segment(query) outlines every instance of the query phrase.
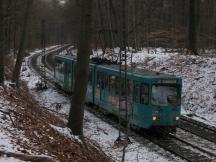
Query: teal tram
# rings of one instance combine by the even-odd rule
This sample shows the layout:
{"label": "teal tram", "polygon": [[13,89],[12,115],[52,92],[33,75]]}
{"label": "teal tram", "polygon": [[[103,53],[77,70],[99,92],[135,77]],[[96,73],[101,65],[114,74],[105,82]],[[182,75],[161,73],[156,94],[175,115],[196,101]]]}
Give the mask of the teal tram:
{"label": "teal tram", "polygon": [[[125,108],[127,103],[127,112],[130,116],[129,120],[130,124],[142,128],[172,128],[169,130],[175,130],[175,128],[179,123],[180,115],[181,99],[182,79],[171,75],[167,75],[141,69],[133,69],[133,72],[129,72],[127,77],[128,81],[127,88],[128,86],[128,103],[120,96],[124,96],[125,91],[123,88],[119,88],[124,80],[119,77],[119,65],[107,64],[97,64],[91,63],[90,66],[88,88],[86,98],[86,102],[96,105],[100,108],[104,109],[113,114],[117,115],[120,113],[123,118],[126,112]],[[76,64],[76,57],[65,55],[55,55],[56,64],[54,74],[55,83],[67,92],[72,92],[75,78]]]}

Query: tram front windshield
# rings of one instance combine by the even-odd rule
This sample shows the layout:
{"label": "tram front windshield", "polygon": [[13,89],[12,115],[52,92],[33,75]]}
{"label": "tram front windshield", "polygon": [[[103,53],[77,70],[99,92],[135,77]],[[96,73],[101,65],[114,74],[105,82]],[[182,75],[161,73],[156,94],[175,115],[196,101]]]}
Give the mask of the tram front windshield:
{"label": "tram front windshield", "polygon": [[175,84],[175,86],[171,85],[158,85],[160,84],[156,85],[158,84],[152,86],[152,92],[151,101],[153,105],[160,106],[174,106],[179,105],[178,94],[178,88]]}

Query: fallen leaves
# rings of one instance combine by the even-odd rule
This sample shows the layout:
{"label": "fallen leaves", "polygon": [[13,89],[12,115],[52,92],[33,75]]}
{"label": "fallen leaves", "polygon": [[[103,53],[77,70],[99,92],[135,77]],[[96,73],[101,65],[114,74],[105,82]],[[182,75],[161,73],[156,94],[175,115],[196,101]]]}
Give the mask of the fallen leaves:
{"label": "fallen leaves", "polygon": [[[57,161],[68,162],[75,161],[79,162],[98,161],[110,161],[107,157],[89,141],[87,143],[88,147],[88,151],[86,151],[86,147],[84,147],[82,143],[75,139],[69,137],[54,129],[49,125],[53,125],[64,128],[67,127],[65,122],[63,121],[57,116],[47,110],[40,107],[38,102],[35,101],[29,92],[25,84],[22,84],[21,89],[18,90],[11,88],[6,87],[0,91],[1,96],[3,96],[5,100],[9,101],[10,107],[9,111],[12,117],[14,124],[10,124],[14,129],[8,128],[8,129],[13,137],[13,142],[20,147],[18,147],[18,151],[22,153],[22,155],[18,155],[15,153],[4,153],[8,156],[12,156],[24,160],[28,160],[32,161],[39,159],[38,155],[45,155],[48,157],[44,158],[43,156],[41,161]],[[23,135],[17,134],[17,131],[21,131]],[[32,153],[37,155],[32,157]],[[3,152],[0,154],[4,154]]]}

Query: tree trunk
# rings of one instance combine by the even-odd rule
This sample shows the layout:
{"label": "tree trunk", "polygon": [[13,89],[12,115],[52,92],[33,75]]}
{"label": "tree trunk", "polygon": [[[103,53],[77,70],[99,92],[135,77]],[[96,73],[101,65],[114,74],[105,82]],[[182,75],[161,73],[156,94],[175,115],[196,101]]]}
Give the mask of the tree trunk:
{"label": "tree trunk", "polygon": [[25,16],[23,24],[22,31],[21,39],[19,49],[17,56],[15,67],[15,69],[13,75],[12,82],[16,83],[16,86],[19,86],[19,80],[20,72],[22,64],[24,54],[24,50],[26,37],[28,25],[28,22],[30,14],[31,9],[33,2],[33,0],[26,0],[27,5],[26,6],[25,13],[24,17]]}
{"label": "tree trunk", "polygon": [[197,38],[199,26],[199,16],[200,8],[199,10],[200,1],[198,0],[190,0],[189,3],[189,19],[188,36],[188,47],[189,51],[193,54],[198,54],[197,49]]}
{"label": "tree trunk", "polygon": [[5,29],[5,52],[7,55],[10,51],[10,44],[11,28],[11,24],[12,16],[11,12],[12,12],[11,8],[12,4],[12,0],[9,0],[7,4],[6,14]]}
{"label": "tree trunk", "polygon": [[4,34],[4,24],[3,19],[4,21],[3,8],[3,0],[0,0],[0,85],[3,85],[4,83],[4,36],[3,38]]}
{"label": "tree trunk", "polygon": [[14,0],[13,15],[14,19],[13,17],[14,21],[14,24],[13,31],[14,29],[13,34],[13,49],[14,47],[13,52],[14,56],[16,56],[16,39],[17,25],[17,0]]}
{"label": "tree trunk", "polygon": [[81,19],[78,44],[77,65],[76,63],[76,76],[73,94],[71,103],[71,107],[69,115],[69,120],[68,125],[69,127],[72,131],[74,135],[78,135],[82,136],[83,134],[83,125],[84,109],[84,105],[87,88],[88,81],[89,67],[89,60],[91,52],[92,52],[91,47],[92,25],[92,0],[81,0],[77,3],[81,3],[79,5],[80,13],[81,11],[81,16],[80,21]]}

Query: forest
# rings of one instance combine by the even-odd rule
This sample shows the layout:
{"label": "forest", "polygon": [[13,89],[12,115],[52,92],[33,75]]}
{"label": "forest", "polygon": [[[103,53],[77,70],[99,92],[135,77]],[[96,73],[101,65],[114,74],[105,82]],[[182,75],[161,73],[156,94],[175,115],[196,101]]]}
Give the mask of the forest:
{"label": "forest", "polygon": [[[214,18],[215,16],[215,1],[211,0],[136,0],[128,0],[126,8],[127,19],[126,22],[128,42],[129,46],[144,47],[185,48],[189,47],[189,37],[193,37],[188,33],[194,32],[199,49],[206,48],[214,48],[216,23]],[[34,3],[31,10],[31,17],[35,19],[29,19],[29,27],[27,33],[26,47],[31,48],[40,46],[41,26],[41,20],[43,19],[47,20],[47,44],[52,44],[64,42],[76,42],[76,32],[79,27],[79,17],[76,0],[71,0],[63,5],[59,5],[57,0],[50,1],[48,0],[41,0]],[[105,48],[120,46],[122,37],[122,5],[121,1],[105,0],[104,1],[94,0],[93,3],[93,39],[92,43],[95,47],[99,46]],[[6,1],[2,0],[2,11],[4,24],[6,51],[14,46],[17,50],[19,43],[24,15],[25,0],[14,0]]]}
{"label": "forest", "polygon": [[86,0],[0,0],[0,142],[0,162],[44,161],[49,162],[60,161],[64,162],[77,161],[154,161],[158,162],[163,161],[214,161],[216,157],[216,113],[215,109],[216,101],[216,0]]}

